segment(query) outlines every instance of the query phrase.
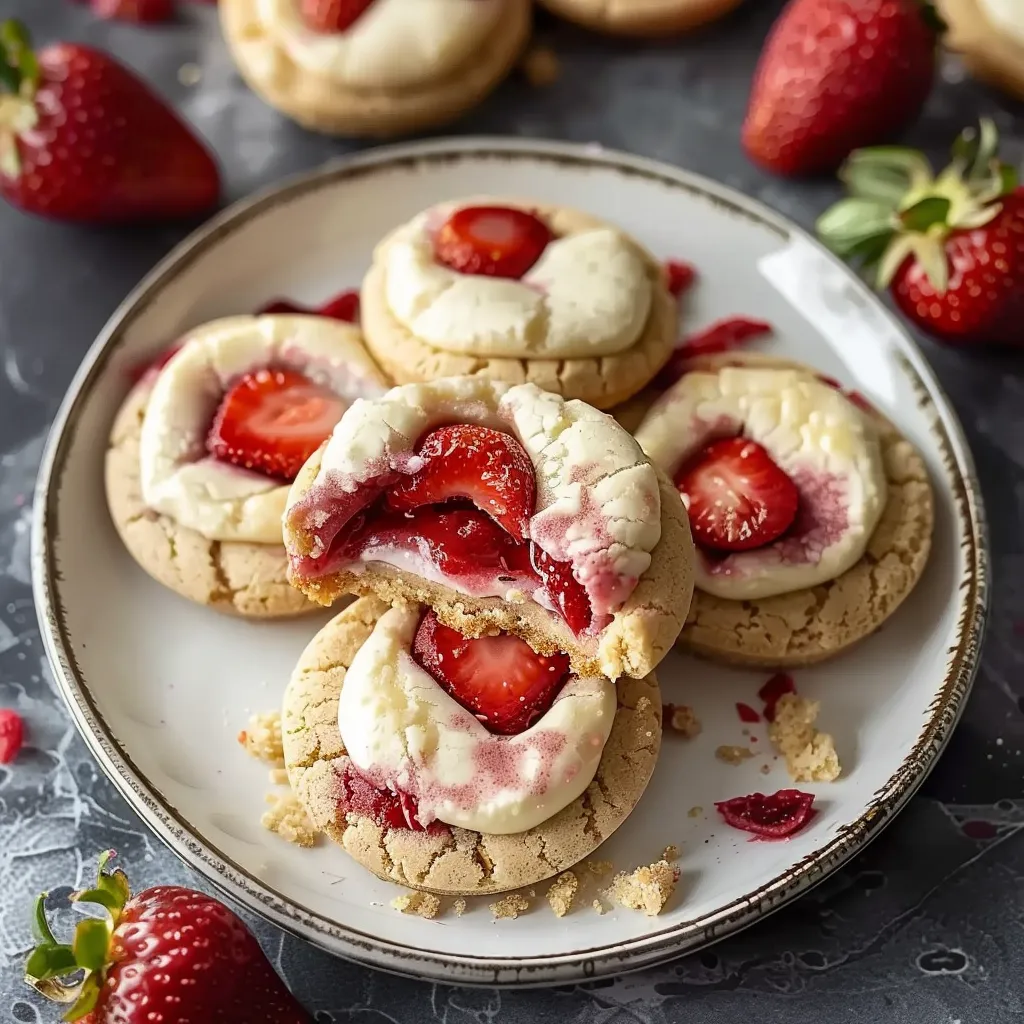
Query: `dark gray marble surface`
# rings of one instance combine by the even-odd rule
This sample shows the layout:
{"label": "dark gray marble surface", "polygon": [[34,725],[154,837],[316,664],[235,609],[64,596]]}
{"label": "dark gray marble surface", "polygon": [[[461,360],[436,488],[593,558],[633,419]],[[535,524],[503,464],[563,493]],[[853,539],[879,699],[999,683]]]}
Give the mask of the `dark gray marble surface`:
{"label": "dark gray marble surface", "polygon": [[[863,855],[790,908],[715,948],[655,970],[592,986],[533,992],[471,991],[394,979],[329,957],[249,916],[268,953],[317,1021],[471,1024],[501,1022],[841,1022],[991,1024],[1024,1020],[1024,369],[1020,356],[951,351],[924,344],[967,429],[987,500],[993,552],[993,611],[981,674],[964,718],[939,766],[903,815]],[[138,886],[162,881],[207,886],[153,839],[97,769],[61,706],[42,654],[29,585],[29,519],[32,487],[47,426],[81,356],[128,289],[187,231],[187,227],[89,231],[32,220],[0,206],[0,705],[16,707],[28,721],[31,744],[11,769],[0,768],[0,1019],[26,1022],[56,1020],[21,983],[30,897],[44,887],[79,882],[101,848],[116,847]],[[750,0],[742,11],[697,39],[656,47],[611,43],[545,20],[541,29],[563,59],[563,78],[542,92],[513,79],[455,130],[555,137],[603,144],[661,158],[723,180],[808,225],[836,192],[831,183],[791,184],[761,175],[740,154],[738,131],[756,55],[780,0]],[[278,117],[244,89],[226,56],[211,9],[188,5],[175,25],[149,29],[98,22],[71,0],[0,0],[0,14],[24,17],[42,42],[67,37],[110,48],[154,82],[210,139],[223,160],[230,199],[353,148],[345,143],[310,136]],[[921,122],[909,135],[938,159],[954,132],[983,112],[993,116],[1007,138],[1007,155],[1019,164],[1024,154],[1024,109],[974,86],[951,60]],[[183,85],[178,72],[187,63],[202,69],[200,84]]]}

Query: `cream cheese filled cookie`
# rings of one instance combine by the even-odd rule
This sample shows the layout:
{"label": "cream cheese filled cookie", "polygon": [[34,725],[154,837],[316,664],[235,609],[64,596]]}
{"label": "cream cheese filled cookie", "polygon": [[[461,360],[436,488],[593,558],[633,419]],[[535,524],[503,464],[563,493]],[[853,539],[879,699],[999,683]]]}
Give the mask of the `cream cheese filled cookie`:
{"label": "cream cheese filled cookie", "polygon": [[441,204],[422,213],[380,242],[362,289],[363,324],[370,351],[397,383],[425,382],[440,377],[473,374],[513,383],[532,382],[549,391],[607,409],[646,386],[668,358],[676,341],[678,309],[665,284],[663,267],[634,241],[607,223],[565,208],[490,199]]}
{"label": "cream cheese filled cookie", "polygon": [[531,0],[364,0],[339,6],[314,0],[222,0],[220,11],[224,33],[243,77],[272,106],[307,127],[332,134],[385,135],[424,128],[451,120],[481,101],[510,72],[530,34]]}
{"label": "cream cheese filled cookie", "polygon": [[927,559],[932,527],[932,494],[920,456],[886,421],[852,401],[835,386],[806,368],[753,357],[721,356],[695,360],[693,368],[654,403],[634,434],[656,465],[672,476],[688,513],[697,550],[696,593],[681,640],[698,651],[731,662],[765,666],[793,666],[823,660],[876,629],[914,587]]}
{"label": "cream cheese filled cookie", "polygon": [[300,658],[285,694],[282,719],[285,759],[292,787],[315,823],[367,869],[387,880],[443,894],[493,893],[540,881],[584,859],[629,815],[650,780],[660,744],[660,697],[655,677],[612,684],[605,679],[573,676],[565,655],[540,656],[517,638],[501,634],[472,639],[442,625],[432,611],[411,604],[392,608],[377,599],[362,599],[349,606],[317,635]]}
{"label": "cream cheese filled cookie", "polygon": [[596,31],[625,36],[664,36],[693,30],[723,17],[740,4],[741,0],[540,0],[541,4],[557,15]]}
{"label": "cream cheese filled cookie", "polygon": [[312,450],[320,444],[354,399],[384,392],[384,380],[363,348],[357,327],[313,316],[242,316],[213,321],[190,332],[174,356],[135,387],[115,421],[106,461],[106,491],[114,523],[133,558],[160,582],[194,601],[246,616],[271,617],[302,613],[315,607],[288,586],[281,522],[290,484]]}
{"label": "cream cheese filled cookie", "polygon": [[497,628],[520,636],[541,653],[567,652],[579,675],[644,676],[671,647],[684,621],[692,587],[692,545],[684,511],[670,482],[659,474],[630,435],[610,417],[578,401],[567,401],[532,384],[512,386],[474,376],[396,387],[379,399],[356,402],[295,480],[285,517],[285,541],[291,562],[291,581],[314,600],[329,606],[340,594],[355,593],[430,604],[444,623],[474,636]]}

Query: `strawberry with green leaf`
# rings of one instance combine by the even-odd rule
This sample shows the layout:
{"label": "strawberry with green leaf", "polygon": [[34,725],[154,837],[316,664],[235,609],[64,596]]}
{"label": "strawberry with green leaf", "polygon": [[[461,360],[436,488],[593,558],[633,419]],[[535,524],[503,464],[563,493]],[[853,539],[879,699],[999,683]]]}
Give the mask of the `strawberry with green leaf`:
{"label": "strawberry with green leaf", "polygon": [[96,887],[71,895],[74,902],[95,905],[104,915],[80,920],[70,944],[57,942],[47,921],[43,896],[35,903],[34,926],[39,943],[26,963],[26,981],[52,1001],[70,1005],[62,1020],[91,1024],[191,1024],[216,1021],[226,1024],[310,1024],[310,1019],[286,989],[246,926],[233,912],[210,896],[177,886],[156,886],[132,896],[123,871],[105,871],[112,852],[101,855]]}
{"label": "strawberry with green leaf", "polygon": [[817,225],[819,236],[833,251],[873,272],[878,289],[888,288],[902,313],[924,330],[952,344],[1024,345],[1024,193],[1012,168],[998,160],[998,136],[993,122],[983,119],[978,130],[966,130],[954,144],[952,163],[937,176],[921,153],[898,147],[877,147],[855,151],[839,173],[850,194],[821,216]]}

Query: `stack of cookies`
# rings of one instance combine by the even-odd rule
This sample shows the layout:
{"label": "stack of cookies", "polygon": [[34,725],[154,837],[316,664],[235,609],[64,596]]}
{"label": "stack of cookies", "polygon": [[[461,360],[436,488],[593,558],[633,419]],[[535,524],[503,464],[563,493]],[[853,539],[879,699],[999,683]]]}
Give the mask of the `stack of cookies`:
{"label": "stack of cookies", "polygon": [[[886,421],[809,368],[733,353],[693,360],[668,389],[651,387],[675,348],[679,316],[661,264],[618,228],[578,212],[532,203],[474,199],[429,208],[381,241],[362,285],[362,328],[317,316],[230,317],[199,328],[136,385],[115,423],[107,464],[109,506],[129,551],[156,579],[194,601],[251,618],[298,615],[328,605],[342,610],[309,641],[284,692],[283,743],[289,783],[314,824],[375,875],[431,893],[464,895],[505,891],[552,876],[586,857],[629,816],[654,772],[661,738],[661,700],[655,668],[676,643],[731,664],[785,666],[828,658],[879,626],[914,586],[927,558],[932,522],[931,493],[920,458]],[[613,415],[627,402],[641,413],[634,437]]]}

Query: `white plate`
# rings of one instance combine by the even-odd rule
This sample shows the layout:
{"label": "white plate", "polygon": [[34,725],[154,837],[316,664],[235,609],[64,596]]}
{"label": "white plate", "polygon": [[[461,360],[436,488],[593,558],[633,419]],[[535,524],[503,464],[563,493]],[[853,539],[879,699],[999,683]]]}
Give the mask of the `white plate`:
{"label": "white plate", "polygon": [[[975,674],[986,603],[985,527],[971,459],[954,415],[917,348],[859,281],[786,220],[723,187],[655,162],[561,144],[486,139],[434,142],[379,150],[302,177],[229,210],[176,250],[129,297],[87,356],[61,409],[43,461],[34,519],[35,594],[50,659],[74,718],[104,769],[158,835],[223,891],[279,924],[338,954],[405,974],[453,982],[496,984],[560,983],[653,964],[746,926],[821,880],[876,834],[917,788],[950,735]],[[668,843],[682,847],[682,876],[676,898],[656,919],[623,909],[599,916],[587,905],[558,921],[538,892],[532,912],[516,921],[494,921],[482,899],[462,919],[449,914],[433,923],[400,915],[388,903],[400,891],[368,874],[329,843],[309,852],[289,845],[260,828],[267,770],[244,756],[234,738],[251,711],[275,707],[296,656],[323,619],[269,626],[233,621],[181,600],[149,579],[121,548],[102,495],[102,463],[110,422],[127,389],[127,370],[192,326],[221,315],[255,309],[273,295],[316,301],[359,282],[376,240],[399,222],[433,202],[472,193],[514,194],[583,208],[621,223],[659,255],[696,262],[702,277],[688,305],[691,326],[737,312],[768,318],[778,330],[767,350],[801,359],[861,390],[891,416],[925,455],[938,497],[934,551],[923,582],[885,628],[846,657],[797,675],[800,692],[822,700],[821,725],[834,733],[845,771],[839,782],[815,787],[821,811],[811,826],[788,842],[758,843],[718,822],[713,802],[757,790],[770,792],[788,784],[780,763],[759,756],[735,768],[714,759],[716,745],[744,742],[734,702],[754,703],[765,673],[732,671],[672,654],[659,669],[665,700],[693,704],[705,728],[694,742],[667,735],[654,779],[635,813],[599,854],[623,868],[651,862]]]}

